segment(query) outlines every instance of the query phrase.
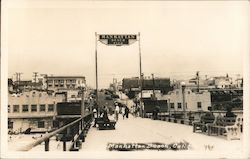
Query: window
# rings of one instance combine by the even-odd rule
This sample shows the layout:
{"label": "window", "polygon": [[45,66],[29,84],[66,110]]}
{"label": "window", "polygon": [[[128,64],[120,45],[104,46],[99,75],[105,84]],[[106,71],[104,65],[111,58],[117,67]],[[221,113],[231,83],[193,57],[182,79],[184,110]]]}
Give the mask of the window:
{"label": "window", "polygon": [[54,104],[49,104],[48,107],[48,111],[54,111]]}
{"label": "window", "polygon": [[10,105],[8,105],[8,113],[10,113]]}
{"label": "window", "polygon": [[52,84],[54,82],[51,80],[46,81],[50,84]]}
{"label": "window", "polygon": [[13,112],[19,112],[19,105],[13,105]]}
{"label": "window", "polygon": [[60,87],[64,87],[64,80],[60,80]]}
{"label": "window", "polygon": [[197,102],[197,107],[198,109],[202,108],[202,103],[201,102]]}
{"label": "window", "polygon": [[28,105],[22,105],[22,112],[28,112],[29,110]]}
{"label": "window", "polygon": [[38,128],[44,128],[45,126],[44,121],[38,121]]}
{"label": "window", "polygon": [[181,109],[182,107],[182,103],[178,103],[178,109]]}
{"label": "window", "polygon": [[40,106],[40,112],[45,112],[45,105],[43,104],[41,105]]}
{"label": "window", "polygon": [[36,112],[37,110],[37,105],[31,105],[31,110],[32,112]]}
{"label": "window", "polygon": [[170,108],[173,109],[174,109],[174,103],[170,103]]}
{"label": "window", "polygon": [[55,120],[54,119],[52,125],[53,123],[53,128],[58,128],[59,126],[59,121]]}
{"label": "window", "polygon": [[8,122],[8,129],[13,129],[13,122],[9,121]]}
{"label": "window", "polygon": [[188,109],[187,104],[188,103],[184,103],[186,104],[186,109]]}

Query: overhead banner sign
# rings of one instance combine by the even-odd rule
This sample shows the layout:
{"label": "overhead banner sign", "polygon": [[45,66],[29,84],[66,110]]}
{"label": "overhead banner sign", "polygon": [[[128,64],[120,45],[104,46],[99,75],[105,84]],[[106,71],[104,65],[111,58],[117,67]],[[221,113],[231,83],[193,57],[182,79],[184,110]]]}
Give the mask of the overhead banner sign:
{"label": "overhead banner sign", "polygon": [[106,45],[113,45],[118,46],[129,45],[137,41],[137,35],[114,35],[103,34],[99,35],[99,41]]}

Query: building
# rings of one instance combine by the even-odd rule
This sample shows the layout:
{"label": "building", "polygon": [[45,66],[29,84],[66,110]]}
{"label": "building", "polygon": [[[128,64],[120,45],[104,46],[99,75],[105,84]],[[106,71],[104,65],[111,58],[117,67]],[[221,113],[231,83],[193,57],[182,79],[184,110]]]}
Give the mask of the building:
{"label": "building", "polygon": [[176,82],[172,85],[174,85],[174,89],[181,89],[181,82],[185,82],[186,84],[186,88],[189,89],[194,92],[198,92],[199,89],[199,91],[202,90],[207,90],[213,88],[215,88],[215,86],[210,84],[207,83],[209,82],[202,80],[200,80],[199,84],[199,86],[197,82],[193,82],[196,80],[192,79],[189,79],[191,80],[185,80],[187,81],[182,80],[174,81]]}
{"label": "building", "polygon": [[[174,89],[173,88],[170,83],[170,78],[153,78],[155,79],[149,78],[143,78],[142,83],[142,90],[148,91],[151,90],[159,90],[162,94],[166,94],[170,91]],[[140,91],[140,81],[138,77],[134,77],[132,78],[124,78],[122,81],[122,87],[124,91],[125,91],[129,98],[135,98],[136,94],[138,94]]]}
{"label": "building", "polygon": [[17,132],[22,132],[29,128],[34,132],[37,131],[37,132],[50,131],[53,127],[53,120],[57,114],[56,113],[56,103],[65,101],[65,95],[63,94],[50,94],[46,92],[37,91],[33,90],[34,91],[24,92],[20,94],[9,94],[8,97],[8,127],[10,131]]}
{"label": "building", "polygon": [[167,102],[168,107],[168,111],[171,115],[176,114],[184,114],[184,104],[185,106],[185,111],[188,113],[192,113],[208,111],[211,106],[211,99],[210,92],[203,90],[199,92],[194,92],[190,89],[189,88],[185,88],[183,93],[183,89],[176,89],[170,92],[166,95],[160,94],[156,94],[156,95],[157,100],[162,100],[160,101],[166,100]]}
{"label": "building", "polygon": [[233,108],[235,110],[243,110],[243,89],[212,89],[208,91],[211,93],[211,101],[213,110],[226,110],[227,106],[229,106]]}
{"label": "building", "polygon": [[13,92],[14,90],[14,83],[12,79],[10,78],[8,78],[8,90],[9,92]]}
{"label": "building", "polygon": [[20,81],[15,81],[14,83],[15,87],[18,92],[22,92],[23,90],[27,90],[32,88],[32,81],[30,80],[22,80]]}
{"label": "building", "polygon": [[86,85],[86,80],[84,76],[47,76],[47,83],[46,81],[47,89],[50,90],[58,91],[60,90],[77,89],[81,87],[83,86],[81,85]]}
{"label": "building", "polygon": [[122,81],[122,86],[123,90],[129,90],[138,89],[140,85],[139,80],[139,78],[137,77],[133,77],[131,78],[124,78]]}
{"label": "building", "polygon": [[16,81],[12,81],[12,79],[8,79],[8,87],[10,92],[14,92],[19,93],[26,91],[37,90],[44,90],[43,85],[43,83],[41,82],[32,82],[32,80],[24,80]]}
{"label": "building", "polygon": [[232,87],[232,78],[227,75],[226,76],[222,76],[214,77],[210,79],[212,83],[216,86],[214,87],[217,88],[227,89]]}
{"label": "building", "polygon": [[242,89],[243,87],[243,78],[237,78],[235,81],[235,88],[237,88]]}

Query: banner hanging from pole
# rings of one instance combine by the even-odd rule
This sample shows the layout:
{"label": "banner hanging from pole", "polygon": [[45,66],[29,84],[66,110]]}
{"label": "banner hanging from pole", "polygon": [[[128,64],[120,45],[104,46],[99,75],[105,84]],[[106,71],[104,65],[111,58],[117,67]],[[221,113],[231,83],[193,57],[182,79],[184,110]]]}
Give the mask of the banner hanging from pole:
{"label": "banner hanging from pole", "polygon": [[100,34],[98,37],[100,42],[101,42],[106,45],[117,46],[129,45],[132,44],[137,41],[137,36],[136,34],[122,35],[118,34],[116,35],[104,34]]}

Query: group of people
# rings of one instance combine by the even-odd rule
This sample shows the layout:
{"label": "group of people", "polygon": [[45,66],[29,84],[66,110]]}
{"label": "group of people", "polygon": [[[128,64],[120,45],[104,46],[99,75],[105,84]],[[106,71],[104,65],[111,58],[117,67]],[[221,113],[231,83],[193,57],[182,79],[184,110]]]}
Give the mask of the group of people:
{"label": "group of people", "polygon": [[94,123],[93,127],[96,127],[97,121],[97,119],[100,119],[105,121],[109,121],[109,118],[108,115],[110,111],[112,116],[114,112],[114,114],[114,118],[117,122],[119,118],[119,114],[122,114],[123,118],[123,119],[128,118],[129,118],[129,112],[130,112],[129,108],[125,105],[124,105],[120,107],[117,102],[116,104],[115,102],[115,110],[113,111],[115,112],[109,110],[107,106],[105,106],[101,107],[99,111],[100,111],[98,115],[98,111],[97,108],[94,108],[93,111]]}
{"label": "group of people", "polygon": [[140,112],[140,107],[135,105],[133,105],[132,108],[132,112],[134,117],[138,117]]}
{"label": "group of people", "polygon": [[[105,121],[109,121],[108,114],[108,108],[105,106],[103,106],[100,110],[99,118]],[[96,127],[98,115],[98,112],[96,108],[94,108],[93,111],[94,123],[93,127]]]}
{"label": "group of people", "polygon": [[235,117],[235,119],[237,115],[236,114],[232,112],[232,107],[228,106],[226,110],[226,114],[223,116],[220,112],[216,117],[213,113],[212,111],[211,113],[211,110],[202,116],[201,117],[201,121],[205,121],[206,119],[210,119],[214,120],[214,123],[218,125],[224,124],[223,123],[223,122],[222,118],[225,117]]}
{"label": "group of people", "polygon": [[127,118],[129,118],[129,108],[125,105],[121,106],[121,109],[118,104],[119,103],[115,103],[115,119],[117,122],[119,118],[119,114],[121,113],[123,117],[124,120],[125,116]]}

